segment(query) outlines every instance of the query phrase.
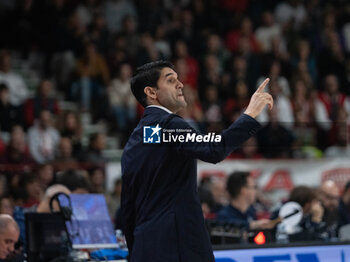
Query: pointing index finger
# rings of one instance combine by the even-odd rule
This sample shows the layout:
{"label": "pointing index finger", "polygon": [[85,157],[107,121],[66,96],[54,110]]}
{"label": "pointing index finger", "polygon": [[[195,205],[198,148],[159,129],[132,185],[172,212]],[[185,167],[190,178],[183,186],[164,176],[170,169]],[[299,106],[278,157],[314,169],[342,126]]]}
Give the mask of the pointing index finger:
{"label": "pointing index finger", "polygon": [[265,90],[264,89],[270,80],[269,78],[266,78],[262,84],[260,85],[256,91],[257,93],[261,93]]}

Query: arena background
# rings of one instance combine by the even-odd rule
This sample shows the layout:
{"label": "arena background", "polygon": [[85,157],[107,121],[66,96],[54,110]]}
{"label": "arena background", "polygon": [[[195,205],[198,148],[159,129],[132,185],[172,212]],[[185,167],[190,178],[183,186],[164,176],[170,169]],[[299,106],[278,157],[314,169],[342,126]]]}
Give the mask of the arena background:
{"label": "arena background", "polygon": [[218,202],[223,196],[225,177],[235,170],[249,170],[256,178],[266,211],[270,212],[297,185],[307,185],[316,188],[327,179],[335,181],[341,191],[350,177],[350,151],[349,138],[350,116],[350,3],[344,0],[279,1],[235,0],[63,0],[0,0],[0,181],[1,213],[11,213],[15,206],[28,207],[39,203],[47,187],[58,182],[68,173],[75,179],[70,185],[79,192],[105,194],[112,220],[119,205],[120,189],[120,159],[124,145],[143,111],[133,97],[129,88],[129,80],[137,67],[147,62],[163,59],[172,61],[183,84],[188,107],[179,114],[203,133],[218,132],[226,127],[243,112],[257,86],[267,77],[271,79],[268,89],[275,99],[274,111],[264,111],[259,120],[265,128],[228,157],[225,161],[214,166],[198,162],[198,183],[211,176],[211,192]]}

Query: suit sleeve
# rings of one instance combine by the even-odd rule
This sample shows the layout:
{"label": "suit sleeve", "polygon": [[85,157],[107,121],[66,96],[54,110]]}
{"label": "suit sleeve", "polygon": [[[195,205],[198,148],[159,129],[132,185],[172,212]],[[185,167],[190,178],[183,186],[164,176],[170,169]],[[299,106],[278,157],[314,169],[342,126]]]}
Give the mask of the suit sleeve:
{"label": "suit sleeve", "polygon": [[[221,138],[220,142],[211,140],[208,142],[199,142],[191,140],[182,142],[177,141],[171,143],[176,149],[180,153],[190,157],[202,160],[206,162],[217,163],[225,159],[231,152],[237,148],[244,142],[257,133],[261,126],[255,119],[243,113],[239,118],[220,134]],[[170,115],[164,124],[164,129],[181,129],[186,130],[190,129],[197,135],[204,135],[195,131],[187,122],[177,115]],[[187,132],[176,132],[176,134],[183,134],[186,138]]]}

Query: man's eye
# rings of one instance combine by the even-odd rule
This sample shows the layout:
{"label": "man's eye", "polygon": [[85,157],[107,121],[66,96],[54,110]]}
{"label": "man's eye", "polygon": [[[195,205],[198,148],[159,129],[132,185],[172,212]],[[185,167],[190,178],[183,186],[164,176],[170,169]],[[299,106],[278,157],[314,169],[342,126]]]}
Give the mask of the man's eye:
{"label": "man's eye", "polygon": [[174,83],[175,81],[175,79],[169,79],[168,82],[170,83]]}

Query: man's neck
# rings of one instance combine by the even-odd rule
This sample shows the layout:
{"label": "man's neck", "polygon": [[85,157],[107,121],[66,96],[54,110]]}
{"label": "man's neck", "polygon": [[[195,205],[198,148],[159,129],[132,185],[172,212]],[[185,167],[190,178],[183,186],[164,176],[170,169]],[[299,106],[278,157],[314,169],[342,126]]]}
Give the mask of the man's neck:
{"label": "man's neck", "polygon": [[231,205],[240,211],[244,214],[248,210],[249,206],[244,200],[245,199],[239,198],[235,199],[231,199]]}

